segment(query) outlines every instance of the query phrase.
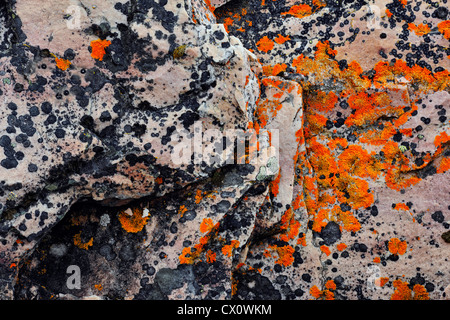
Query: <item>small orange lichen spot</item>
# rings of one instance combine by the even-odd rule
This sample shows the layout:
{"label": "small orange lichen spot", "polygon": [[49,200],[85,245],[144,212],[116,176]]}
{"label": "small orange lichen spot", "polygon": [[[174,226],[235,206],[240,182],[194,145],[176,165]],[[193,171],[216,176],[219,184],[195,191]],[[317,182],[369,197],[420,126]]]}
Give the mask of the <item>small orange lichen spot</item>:
{"label": "small orange lichen spot", "polygon": [[92,50],[91,55],[91,57],[100,61],[102,61],[104,56],[106,53],[105,48],[107,48],[111,43],[112,42],[108,40],[104,40],[98,39],[97,40],[93,40],[90,45],[91,45]]}
{"label": "small orange lichen spot", "polygon": [[97,290],[102,291],[103,289],[103,288],[102,284],[95,284],[94,286]]}
{"label": "small orange lichen spot", "polygon": [[86,250],[88,250],[93,244],[93,237],[87,242],[82,242],[81,237],[81,231],[73,237],[73,239],[74,245],[81,249]]}
{"label": "small orange lichen spot", "polygon": [[62,59],[55,57],[56,66],[60,69],[64,71],[68,69],[70,67],[71,63],[69,60]]}
{"label": "small orange lichen spot", "polygon": [[409,211],[409,207],[406,204],[402,203],[397,203],[394,208],[396,210],[401,211],[399,210]]}
{"label": "small orange lichen spot", "polygon": [[336,285],[334,281],[332,280],[328,280],[325,285],[326,288],[330,290],[336,290]]}
{"label": "small orange lichen spot", "polygon": [[149,218],[149,216],[143,217],[143,210],[139,208],[134,208],[132,211],[132,215],[131,215],[126,211],[121,211],[119,214],[119,220],[124,230],[131,233],[135,233],[139,232],[143,229],[147,222]]}
{"label": "small orange lichen spot", "polygon": [[373,260],[374,263],[380,263],[381,261],[380,257],[375,257]]}
{"label": "small orange lichen spot", "polygon": [[306,4],[301,4],[299,5],[293,5],[288,12],[284,12],[280,14],[283,15],[290,15],[294,16],[298,18],[303,18],[312,14],[312,7]]}
{"label": "small orange lichen spot", "polygon": [[162,177],[158,177],[157,179],[156,177],[156,183],[158,184],[162,184],[163,182],[163,178]]}
{"label": "small orange lichen spot", "polygon": [[200,231],[203,233],[209,232],[214,226],[213,220],[210,218],[204,218],[201,224],[200,225]]}
{"label": "small orange lichen spot", "polygon": [[342,251],[346,249],[347,247],[348,246],[344,243],[339,243],[336,247],[338,251]]}
{"label": "small orange lichen spot", "polygon": [[275,42],[279,44],[283,44],[287,41],[291,40],[292,39],[288,36],[284,36],[280,34],[277,34],[279,35],[275,38]]}
{"label": "small orange lichen spot", "polygon": [[416,35],[421,36],[428,34],[431,30],[427,24],[421,24],[417,26],[413,23],[409,23],[408,25],[408,29],[415,32]]}
{"label": "small orange lichen spot", "polygon": [[407,0],[399,0],[399,1],[403,6],[404,8],[407,4]]}
{"label": "small orange lichen spot", "polygon": [[201,189],[197,189],[195,196],[195,203],[198,204],[200,203],[203,197],[202,198],[202,193]]}
{"label": "small orange lichen spot", "polygon": [[13,262],[13,263],[10,264],[10,269],[17,267],[17,264]]}
{"label": "small orange lichen spot", "polygon": [[208,250],[207,254],[206,252],[206,258],[208,263],[212,263],[216,261],[216,253],[211,250]]}
{"label": "small orange lichen spot", "polygon": [[392,17],[392,14],[389,9],[386,9],[385,12],[389,19],[390,18]]}
{"label": "small orange lichen spot", "polygon": [[266,36],[265,36],[259,40],[256,44],[258,48],[259,51],[266,52],[266,53],[274,48],[274,42]]}
{"label": "small orange lichen spot", "polygon": [[329,246],[323,245],[320,247],[320,250],[328,256],[332,253],[331,252],[329,248],[327,247]]}
{"label": "small orange lichen spot", "polygon": [[375,280],[375,284],[380,287],[383,287],[389,280],[389,278],[387,277],[381,277]]}
{"label": "small orange lichen spot", "polygon": [[444,37],[448,40],[450,40],[450,20],[446,20],[441,22],[437,25],[439,32],[443,34]]}
{"label": "small orange lichen spot", "polygon": [[185,205],[181,205],[178,211],[178,215],[179,213],[182,218],[184,214],[187,210],[187,207],[186,209]]}
{"label": "small orange lichen spot", "polygon": [[231,257],[232,255],[232,251],[233,249],[238,247],[240,243],[238,240],[231,240],[231,244],[227,245],[224,245],[222,248],[222,253],[226,256]]}
{"label": "small orange lichen spot", "polygon": [[397,238],[392,238],[389,242],[388,244],[388,248],[391,253],[395,255],[401,255],[405,254],[407,248],[407,244],[406,241],[402,241]]}

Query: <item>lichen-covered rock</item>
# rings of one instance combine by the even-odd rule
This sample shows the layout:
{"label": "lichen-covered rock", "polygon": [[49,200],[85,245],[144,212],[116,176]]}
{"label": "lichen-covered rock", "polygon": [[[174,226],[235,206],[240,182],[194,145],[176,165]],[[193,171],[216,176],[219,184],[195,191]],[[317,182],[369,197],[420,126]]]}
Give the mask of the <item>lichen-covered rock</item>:
{"label": "lichen-covered rock", "polygon": [[0,161],[0,298],[10,299],[448,299],[450,273],[448,244],[449,214],[449,121],[447,115],[450,103],[448,9],[437,2],[376,1],[369,5],[361,1],[344,3],[332,1],[120,0],[71,2],[47,0],[34,10],[34,1],[18,0],[0,5],[0,145],[4,152]]}

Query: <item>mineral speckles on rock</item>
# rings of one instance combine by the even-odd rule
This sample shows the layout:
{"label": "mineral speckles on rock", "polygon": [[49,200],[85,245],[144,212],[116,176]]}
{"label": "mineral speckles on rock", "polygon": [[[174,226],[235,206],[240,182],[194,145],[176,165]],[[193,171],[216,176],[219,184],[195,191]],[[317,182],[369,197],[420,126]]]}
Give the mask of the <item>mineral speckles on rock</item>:
{"label": "mineral speckles on rock", "polygon": [[[43,1],[37,9],[32,1],[16,0],[0,5],[0,128],[0,167],[1,299],[26,299],[316,299],[448,299],[448,269],[449,189],[449,87],[448,10],[439,2],[387,1],[339,3],[332,1],[148,1],[107,0],[100,3],[87,0],[78,6],[69,1]],[[77,265],[84,276],[80,291],[74,292],[65,286],[69,265]],[[242,155],[232,140],[246,129],[250,133]],[[219,157],[210,160],[223,148],[234,161]],[[255,150],[266,156],[251,162]]]}

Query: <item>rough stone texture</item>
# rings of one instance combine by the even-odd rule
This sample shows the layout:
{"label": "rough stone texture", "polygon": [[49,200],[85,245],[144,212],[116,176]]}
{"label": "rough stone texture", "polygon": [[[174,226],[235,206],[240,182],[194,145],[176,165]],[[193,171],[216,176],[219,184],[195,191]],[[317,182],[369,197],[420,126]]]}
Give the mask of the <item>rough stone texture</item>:
{"label": "rough stone texture", "polygon": [[[0,298],[10,299],[449,299],[450,160],[448,111],[450,103],[449,57],[450,19],[446,3],[427,1],[349,1],[173,0],[43,1],[37,9],[31,0],[16,0],[0,5],[0,145],[3,150],[0,161]],[[68,286],[68,266],[80,267],[80,289]],[[231,141],[243,141],[242,132],[258,133],[250,137],[243,154]],[[255,150],[266,156],[250,157]]]}

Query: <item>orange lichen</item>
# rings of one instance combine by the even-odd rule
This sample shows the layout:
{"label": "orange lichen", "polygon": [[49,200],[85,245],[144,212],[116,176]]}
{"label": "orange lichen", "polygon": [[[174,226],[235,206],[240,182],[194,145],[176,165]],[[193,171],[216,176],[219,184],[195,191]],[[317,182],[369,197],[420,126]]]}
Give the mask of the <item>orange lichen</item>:
{"label": "orange lichen", "polygon": [[406,241],[402,241],[397,238],[392,238],[389,242],[388,244],[388,248],[391,253],[395,255],[401,255],[405,254],[407,248],[407,244]]}
{"label": "orange lichen", "polygon": [[106,40],[96,39],[98,40],[94,40],[90,43],[91,49],[92,47],[91,57],[100,61],[103,61],[103,58],[106,53],[105,48],[109,47],[111,45],[111,41],[107,40]]}
{"label": "orange lichen", "polygon": [[268,247],[276,251],[278,255],[278,259],[274,263],[280,264],[284,266],[288,266],[292,264],[294,260],[293,254],[295,251],[293,247],[289,245],[281,246],[273,245]]}
{"label": "orange lichen", "polygon": [[310,288],[310,293],[314,298],[324,300],[334,300],[334,293],[327,289],[323,290],[320,290],[315,284],[314,286]]}
{"label": "orange lichen", "polygon": [[342,251],[346,249],[347,247],[348,246],[344,243],[338,243],[336,247],[338,251]]}
{"label": "orange lichen", "polygon": [[380,287],[383,287],[389,280],[389,278],[387,277],[380,277],[375,280],[375,284]]}
{"label": "orange lichen", "polygon": [[148,221],[149,217],[150,216],[143,217],[143,210],[140,208],[134,208],[132,211],[132,215],[130,215],[127,211],[123,211],[119,213],[119,220],[123,229],[128,232],[132,233],[136,233],[141,231],[144,227]]}
{"label": "orange lichen", "polygon": [[60,69],[64,71],[68,69],[70,67],[71,63],[69,60],[62,59],[55,57],[56,66]]}
{"label": "orange lichen", "polygon": [[102,291],[103,289],[103,288],[102,284],[95,284],[94,286],[97,290]]}
{"label": "orange lichen", "polygon": [[216,253],[211,250],[208,250],[207,255],[206,253],[206,257],[207,263],[212,263],[216,261]]}
{"label": "orange lichen", "polygon": [[205,233],[210,231],[214,226],[213,220],[210,218],[204,218],[201,224],[200,225],[200,232]]}
{"label": "orange lichen", "polygon": [[224,245],[222,248],[222,253],[226,256],[231,257],[233,249],[238,248],[240,243],[239,242],[238,240],[231,240],[231,243],[228,245]]}
{"label": "orange lichen", "polygon": [[450,40],[450,20],[446,20],[441,22],[437,25],[439,32],[443,34],[444,37],[448,40]]}
{"label": "orange lichen", "polygon": [[179,208],[178,213],[182,218],[184,214],[188,209],[184,206],[186,205],[181,205]]}
{"label": "orange lichen", "polygon": [[415,284],[411,290],[407,282],[403,282],[402,280],[398,279],[393,281],[393,285],[396,289],[391,296],[390,300],[429,300],[429,296],[426,290],[423,286],[419,284]]}
{"label": "orange lichen", "polygon": [[320,248],[321,252],[325,253],[328,257],[331,253],[331,252],[328,246],[324,245],[320,246]]}
{"label": "orange lichen", "polygon": [[259,40],[256,44],[258,48],[259,51],[266,52],[266,53],[274,48],[274,42],[266,36],[265,36]]}
{"label": "orange lichen", "polygon": [[287,65],[283,63],[284,64],[277,64],[273,66],[269,65],[265,66],[263,66],[263,71],[266,76],[275,76],[282,72],[286,71]]}
{"label": "orange lichen", "polygon": [[280,34],[278,34],[278,36],[274,39],[276,43],[280,44],[284,44],[287,40],[288,41],[292,39],[288,36],[284,36]]}
{"label": "orange lichen", "polygon": [[329,93],[322,91],[317,91],[313,94],[311,94],[307,96],[307,100],[306,102],[311,109],[321,112],[327,112],[335,108],[336,102],[337,104],[338,99],[337,95],[332,91],[328,92]]}
{"label": "orange lichen", "polygon": [[443,157],[439,164],[437,168],[437,173],[443,173],[450,169],[450,158],[445,157],[444,159]]}
{"label": "orange lichen", "polygon": [[325,284],[325,288],[329,289],[330,290],[336,290],[336,285],[334,281],[332,280],[328,280]]}
{"label": "orange lichen", "polygon": [[348,126],[356,125],[357,126],[361,126],[374,123],[377,119],[388,111],[386,108],[390,106],[391,100],[385,92],[378,92],[371,94],[369,94],[363,91],[350,96],[348,100],[348,103],[351,108],[355,110],[345,121],[345,124]]}
{"label": "orange lichen", "polygon": [[399,211],[400,210],[409,211],[409,207],[406,204],[402,203],[397,203],[394,208],[394,209]]}
{"label": "orange lichen", "polygon": [[81,249],[86,250],[88,250],[93,244],[93,237],[91,237],[89,241],[85,242],[82,241],[81,236],[81,230],[80,232],[76,234],[73,238],[73,241],[74,245]]}
{"label": "orange lichen", "polygon": [[301,4],[299,5],[293,5],[288,12],[284,12],[280,14],[283,15],[290,15],[294,16],[298,18],[303,18],[312,14],[312,7],[306,4]]}
{"label": "orange lichen", "polygon": [[431,30],[427,24],[421,24],[417,26],[413,23],[409,23],[408,25],[408,29],[415,32],[416,35],[421,36],[428,34]]}
{"label": "orange lichen", "polygon": [[201,189],[197,189],[196,191],[195,198],[195,203],[198,204],[201,202],[202,198],[203,198]]}

